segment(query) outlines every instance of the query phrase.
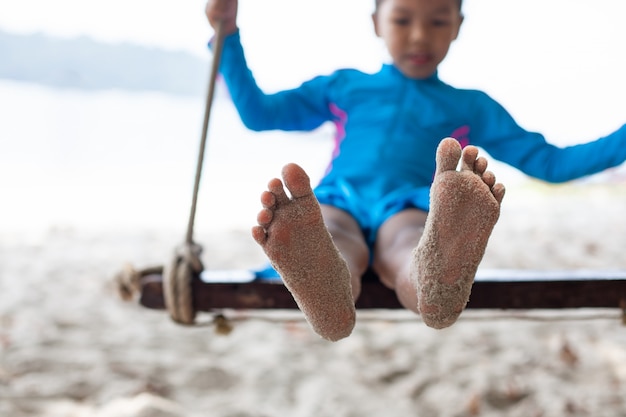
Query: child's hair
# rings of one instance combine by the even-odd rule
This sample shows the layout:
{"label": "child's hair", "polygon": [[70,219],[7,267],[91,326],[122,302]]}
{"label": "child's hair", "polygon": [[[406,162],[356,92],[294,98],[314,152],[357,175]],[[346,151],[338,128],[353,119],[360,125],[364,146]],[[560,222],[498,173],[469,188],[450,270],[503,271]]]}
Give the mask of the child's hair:
{"label": "child's hair", "polygon": [[[379,6],[386,0],[375,0],[375,10],[376,12],[379,8]],[[458,2],[459,10],[461,10],[462,4],[462,0],[457,0]]]}

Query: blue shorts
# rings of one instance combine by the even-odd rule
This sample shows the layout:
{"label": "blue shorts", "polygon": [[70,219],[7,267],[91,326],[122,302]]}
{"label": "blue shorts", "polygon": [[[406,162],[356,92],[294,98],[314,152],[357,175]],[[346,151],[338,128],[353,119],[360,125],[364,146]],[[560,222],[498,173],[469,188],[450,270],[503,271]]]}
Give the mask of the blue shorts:
{"label": "blue shorts", "polygon": [[370,188],[367,195],[359,192],[347,182],[342,181],[331,184],[326,183],[316,187],[314,192],[320,204],[332,206],[347,212],[353,217],[360,227],[366,242],[372,252],[375,243],[378,231],[384,222],[392,216],[408,208],[416,208],[425,211],[429,211],[429,201],[430,187],[396,190],[388,193],[372,194]]}

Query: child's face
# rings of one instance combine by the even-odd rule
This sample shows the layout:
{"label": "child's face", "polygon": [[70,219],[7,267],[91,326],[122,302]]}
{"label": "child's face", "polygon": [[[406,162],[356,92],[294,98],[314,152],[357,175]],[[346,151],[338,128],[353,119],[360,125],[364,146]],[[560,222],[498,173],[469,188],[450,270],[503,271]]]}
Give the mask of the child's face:
{"label": "child's face", "polygon": [[457,37],[463,18],[460,12],[458,0],[384,0],[373,16],[374,26],[377,36],[382,38],[395,65],[405,76],[415,79],[422,79],[430,77],[436,70],[447,54],[450,45]]}

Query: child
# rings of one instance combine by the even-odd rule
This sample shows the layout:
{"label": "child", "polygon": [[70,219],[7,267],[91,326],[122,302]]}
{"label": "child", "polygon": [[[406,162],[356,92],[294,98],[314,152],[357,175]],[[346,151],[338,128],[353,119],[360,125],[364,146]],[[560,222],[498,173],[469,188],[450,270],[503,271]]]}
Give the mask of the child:
{"label": "child", "polygon": [[347,68],[312,79],[293,89],[267,95],[259,89],[246,63],[236,22],[238,0],[209,0],[205,12],[213,28],[220,20],[227,35],[220,69],[243,123],[252,130],[312,130],[329,120],[337,125],[336,145],[329,168],[313,191],[306,173],[296,164],[288,164],[282,171],[283,182],[274,178],[261,196],[262,209],[251,233],[282,277],[313,329],[325,339],[337,340],[350,335],[355,321],[354,301],[359,296],[361,275],[371,266],[386,286],[393,288],[403,306],[421,315],[427,325],[439,329],[453,324],[467,303],[475,275],[499,212],[505,189],[486,168],[488,164],[473,145],[483,147],[490,155],[532,176],[549,182],[564,182],[619,165],[626,160],[626,125],[611,135],[586,144],[560,148],[547,143],[541,134],[524,131],[498,103],[482,92],[452,88],[439,79],[437,71],[462,25],[461,0],[377,0],[373,16],[374,30],[387,47],[392,62],[373,75]]}

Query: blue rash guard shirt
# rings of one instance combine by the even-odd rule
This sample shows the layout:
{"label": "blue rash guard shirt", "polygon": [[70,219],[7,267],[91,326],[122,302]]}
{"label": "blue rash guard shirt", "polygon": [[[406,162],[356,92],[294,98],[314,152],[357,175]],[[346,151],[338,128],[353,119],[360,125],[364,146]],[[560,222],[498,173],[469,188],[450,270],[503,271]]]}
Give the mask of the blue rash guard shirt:
{"label": "blue rash guard shirt", "polygon": [[444,137],[454,137],[464,146],[471,144],[483,148],[494,158],[510,165],[533,177],[550,182],[564,182],[602,171],[626,161],[626,125],[608,136],[588,143],[561,148],[549,144],[541,134],[527,131],[520,127],[502,106],[482,91],[455,88],[441,81],[436,74],[427,79],[409,79],[394,66],[385,64],[378,73],[368,74],[352,69],[340,69],[329,75],[315,77],[296,88],[267,95],[260,89],[247,65],[238,33],[226,36],[220,69],[236,108],[245,126],[252,130],[311,131],[329,121],[336,125],[335,148],[327,172],[314,190],[321,204],[334,205],[350,213],[360,224],[368,241],[372,244],[378,228],[387,218],[405,208],[412,207],[428,210],[430,188],[435,170],[435,155],[438,144]]}

